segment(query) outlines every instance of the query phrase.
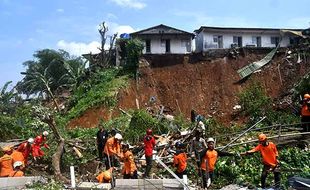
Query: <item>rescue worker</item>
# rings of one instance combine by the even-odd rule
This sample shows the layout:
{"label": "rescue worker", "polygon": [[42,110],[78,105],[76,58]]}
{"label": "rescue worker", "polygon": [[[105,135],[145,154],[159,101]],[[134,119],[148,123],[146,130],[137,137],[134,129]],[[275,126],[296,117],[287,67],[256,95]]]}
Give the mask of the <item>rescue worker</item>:
{"label": "rescue worker", "polygon": [[183,149],[184,147],[183,143],[177,142],[175,146],[176,146],[176,150],[177,149],[173,159],[173,166],[177,168],[176,172],[175,172],[178,177],[182,179],[184,174],[185,176],[186,174],[187,160],[187,156]]}
{"label": "rescue worker", "polygon": [[111,182],[113,175],[112,173],[114,168],[112,166],[111,168],[107,170],[100,173],[96,178],[98,181],[98,183],[111,183]]}
{"label": "rescue worker", "polygon": [[102,161],[104,160],[104,156],[103,153],[105,144],[108,138],[108,133],[104,128],[101,123],[99,126],[99,130],[96,135],[97,137],[97,145],[99,157],[99,160]]}
{"label": "rescue worker", "polygon": [[152,131],[151,129],[147,129],[146,132],[146,136],[145,136],[143,141],[144,145],[145,156],[146,162],[146,167],[144,175],[144,177],[149,177],[150,172],[152,167],[153,153],[153,152],[155,145],[155,139],[153,135],[152,136]]}
{"label": "rescue worker", "polygon": [[123,143],[122,148],[123,153],[122,160],[124,163],[122,171],[123,177],[125,179],[136,179],[138,178],[136,165],[134,159],[133,153],[129,150],[129,146],[128,144],[124,144]]}
{"label": "rescue worker", "polygon": [[11,156],[13,160],[13,163],[17,162],[21,162],[23,164],[19,167],[22,169],[24,169],[24,165],[25,167],[24,162],[25,160],[23,155],[21,151],[20,153],[18,150],[12,150],[12,152]]}
{"label": "rescue worker", "polygon": [[304,132],[310,132],[310,95],[305,93],[304,98],[301,102],[302,105],[301,110],[301,120],[303,131]]}
{"label": "rescue worker", "polygon": [[210,186],[212,180],[213,181],[214,179],[214,171],[218,156],[233,156],[233,154],[231,153],[215,150],[215,140],[212,138],[208,138],[207,141],[207,148],[202,154],[201,164],[202,176],[203,184],[203,188],[206,188]]}
{"label": "rescue worker", "polygon": [[0,158],[0,177],[8,177],[9,175],[13,170],[13,160],[11,156],[12,152],[12,148],[8,146],[3,148],[4,155]]}
{"label": "rescue worker", "polygon": [[269,172],[273,172],[274,173],[275,187],[277,190],[280,186],[280,172],[278,167],[279,165],[277,148],[275,144],[267,141],[267,137],[265,134],[261,134],[258,136],[259,144],[254,148],[244,153],[239,154],[242,155],[247,155],[252,154],[256,152],[260,152],[262,157],[263,166],[263,170],[261,176],[261,186],[262,188],[266,188],[266,179]]}
{"label": "rescue worker", "polygon": [[[189,151],[192,155],[192,157],[195,157],[198,168],[200,168],[201,162],[201,156],[202,152],[206,150],[207,146],[205,139],[202,138],[202,133],[196,130],[195,133],[195,137],[191,140],[190,147],[190,151]],[[200,175],[200,172],[199,173]]]}
{"label": "rescue worker", "polygon": [[122,139],[122,135],[118,133],[113,137],[110,137],[107,141],[104,148],[104,152],[106,157],[107,158],[105,162],[106,167],[107,171],[110,167],[113,167],[118,166],[118,162],[116,157],[120,157],[120,144]]}
{"label": "rescue worker", "polygon": [[31,147],[34,141],[34,139],[33,138],[29,138],[28,140],[20,145],[19,146],[17,149],[17,151],[22,152],[24,159],[24,165],[26,166],[28,163],[28,158],[32,150],[32,148]]}
{"label": "rescue worker", "polygon": [[34,140],[34,143],[32,145],[32,155],[35,161],[38,159],[36,158],[40,158],[44,156],[44,152],[41,150],[41,146],[43,146],[48,149],[49,149],[49,147],[46,143],[48,134],[50,134],[46,131],[44,131],[41,135],[37,136]]}
{"label": "rescue worker", "polygon": [[9,175],[9,177],[20,177],[24,176],[24,172],[22,171],[23,163],[19,161],[16,162],[15,161],[13,165],[14,169]]}

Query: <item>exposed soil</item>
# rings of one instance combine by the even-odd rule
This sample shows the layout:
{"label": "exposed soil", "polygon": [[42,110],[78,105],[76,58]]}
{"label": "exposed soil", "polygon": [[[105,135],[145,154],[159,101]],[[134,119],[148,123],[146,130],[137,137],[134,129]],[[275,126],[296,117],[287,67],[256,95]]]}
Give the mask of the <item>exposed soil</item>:
{"label": "exposed soil", "polygon": [[248,79],[241,83],[237,70],[248,64],[259,60],[265,56],[270,50],[255,50],[245,50],[242,54],[235,59],[224,57],[220,58],[198,55],[168,55],[146,56],[141,64],[139,81],[131,81],[128,88],[121,90],[118,97],[119,102],[113,113],[101,107],[88,110],[84,115],[70,122],[69,126],[93,127],[97,125],[100,118],[108,119],[119,114],[118,108],[126,109],[137,108],[136,98],[138,100],[140,109],[150,106],[150,99],[153,95],[156,99],[154,106],[163,105],[171,110],[172,114],[177,114],[181,112],[187,117],[190,118],[190,111],[193,109],[207,117],[214,117],[223,123],[228,125],[232,122],[233,106],[238,105],[238,94],[244,89],[255,81],[259,81],[265,89],[267,95],[273,98],[276,98],[285,94],[292,88],[293,84],[309,71],[310,65],[310,60],[296,63],[296,60],[291,60],[292,64],[282,58],[285,56],[283,51],[279,51],[271,62],[262,68],[261,71],[251,75]]}

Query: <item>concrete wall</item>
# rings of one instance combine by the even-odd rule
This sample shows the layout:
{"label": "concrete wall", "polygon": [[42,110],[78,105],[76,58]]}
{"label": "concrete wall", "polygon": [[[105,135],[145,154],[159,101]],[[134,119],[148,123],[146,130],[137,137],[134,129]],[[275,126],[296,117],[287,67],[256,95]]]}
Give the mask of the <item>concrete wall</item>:
{"label": "concrete wall", "polygon": [[[201,51],[205,51],[209,49],[218,49],[218,43],[214,42],[213,39],[214,36],[223,36],[223,48],[231,48],[231,44],[233,44],[233,37],[236,36],[241,36],[242,38],[242,46],[244,47],[248,45],[252,46],[256,46],[255,40],[254,42],[252,37],[256,37],[260,36],[261,38],[261,47],[276,47],[274,46],[276,45],[271,43],[271,37],[279,37],[280,40],[281,38],[280,33],[276,32],[268,34],[254,33],[246,33],[230,32],[232,33],[224,32],[202,32],[197,35],[196,40],[196,50],[197,52]],[[290,41],[290,35],[286,35],[282,37],[282,40],[280,44],[280,47],[286,47],[288,46]]]}
{"label": "concrete wall", "polygon": [[[159,37],[156,36],[149,38],[151,42],[151,50],[150,54],[166,54],[166,46],[165,41],[166,39],[170,39],[170,52],[168,53],[175,54],[184,54],[191,53],[192,40],[189,36],[189,38],[180,37],[178,36],[171,38],[173,37],[166,37],[162,38],[158,36]],[[145,39],[142,39],[143,42],[144,40],[144,45],[143,54],[147,54],[146,49]]]}

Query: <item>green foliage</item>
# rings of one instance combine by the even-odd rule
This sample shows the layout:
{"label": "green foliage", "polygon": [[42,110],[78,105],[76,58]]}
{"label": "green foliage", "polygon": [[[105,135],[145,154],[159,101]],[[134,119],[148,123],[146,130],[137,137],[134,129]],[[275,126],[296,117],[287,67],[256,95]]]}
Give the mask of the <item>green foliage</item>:
{"label": "green foliage", "polygon": [[239,94],[239,102],[242,107],[242,113],[247,116],[250,116],[255,120],[260,117],[264,115],[265,115],[266,111],[267,110],[271,109],[271,100],[270,98],[266,96],[262,87],[259,83],[255,82],[252,84],[246,89]]}
{"label": "green foliage", "polygon": [[309,73],[305,75],[295,87],[293,90],[294,94],[294,99],[298,99],[300,95],[301,96],[302,96],[307,93],[309,94],[310,93],[309,88],[310,90],[310,71]]}
{"label": "green foliage", "polygon": [[64,189],[64,185],[58,181],[56,181],[52,179],[53,180],[50,180],[46,183],[39,182],[35,182],[30,185],[26,185],[27,189],[42,190],[42,189],[47,190],[60,190]]}
{"label": "green foliage", "polygon": [[23,63],[26,68],[26,72],[22,73],[25,75],[22,81],[18,82],[17,87],[18,91],[27,95],[38,94],[38,93],[42,95],[44,93],[48,95],[51,91],[54,94],[61,87],[67,87],[76,83],[77,83],[77,79],[85,68],[85,62],[80,58],[71,57],[66,51],[60,50],[58,51],[50,49],[38,50],[34,55],[34,60],[28,61]]}
{"label": "green foliage", "polygon": [[120,52],[121,58],[121,59],[125,61],[124,69],[133,72],[131,71],[135,72],[138,69],[139,65],[139,59],[142,54],[143,47],[144,47],[142,42],[140,40],[136,39],[119,39],[117,42],[119,45],[121,49],[121,54]]}
{"label": "green foliage", "polygon": [[94,75],[91,79],[84,82],[74,91],[71,97],[69,104],[69,108],[71,108],[67,114],[67,118],[70,119],[80,116],[83,113],[89,108],[96,107],[101,105],[105,105],[107,107],[112,107],[116,105],[117,101],[116,97],[120,88],[124,87],[127,83],[127,76],[118,76],[119,69],[107,69],[103,71],[100,71]]}
{"label": "green foliage", "polygon": [[127,140],[132,143],[136,143],[141,142],[142,139],[145,134],[145,132],[148,128],[152,129],[154,134],[163,134],[168,132],[168,128],[166,123],[160,121],[155,118],[154,118],[145,111],[143,110],[135,110],[133,114],[130,122],[128,127],[123,131],[124,137]]}

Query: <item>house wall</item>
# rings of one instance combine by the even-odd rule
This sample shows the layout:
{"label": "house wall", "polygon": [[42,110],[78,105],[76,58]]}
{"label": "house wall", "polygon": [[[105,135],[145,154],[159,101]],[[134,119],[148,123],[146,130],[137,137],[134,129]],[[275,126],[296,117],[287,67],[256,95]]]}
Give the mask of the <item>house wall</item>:
{"label": "house wall", "polygon": [[[242,46],[244,47],[248,45],[255,45],[252,41],[252,37],[255,36],[260,36],[261,38],[261,43],[262,47],[275,47],[275,44],[271,44],[271,37],[278,37],[281,39],[280,33],[279,32],[275,32],[266,34],[256,33],[244,33],[240,31],[240,32],[229,33],[225,32],[202,32],[197,35],[196,42],[196,51],[201,51],[201,50],[205,51],[209,49],[216,49],[218,48],[218,44],[214,42],[213,41],[213,37],[214,35],[219,36],[223,36],[223,48],[231,48],[231,44],[233,44],[233,36],[241,36],[242,38]],[[287,47],[289,44],[290,40],[290,36],[286,35],[282,37],[282,40],[280,44],[280,47]]]}
{"label": "house wall", "polygon": [[[175,54],[184,54],[191,53],[192,40],[191,37],[186,38],[186,37],[177,36],[173,37],[167,37],[154,36],[146,38],[151,40],[151,50],[150,54],[166,54],[166,45],[164,40],[162,43],[162,40],[170,39],[170,52],[168,53]],[[146,51],[145,39],[141,38],[143,39],[139,38],[143,41],[144,41],[144,45],[143,54],[144,54],[148,53]],[[187,41],[186,45],[185,42],[185,41]]]}

